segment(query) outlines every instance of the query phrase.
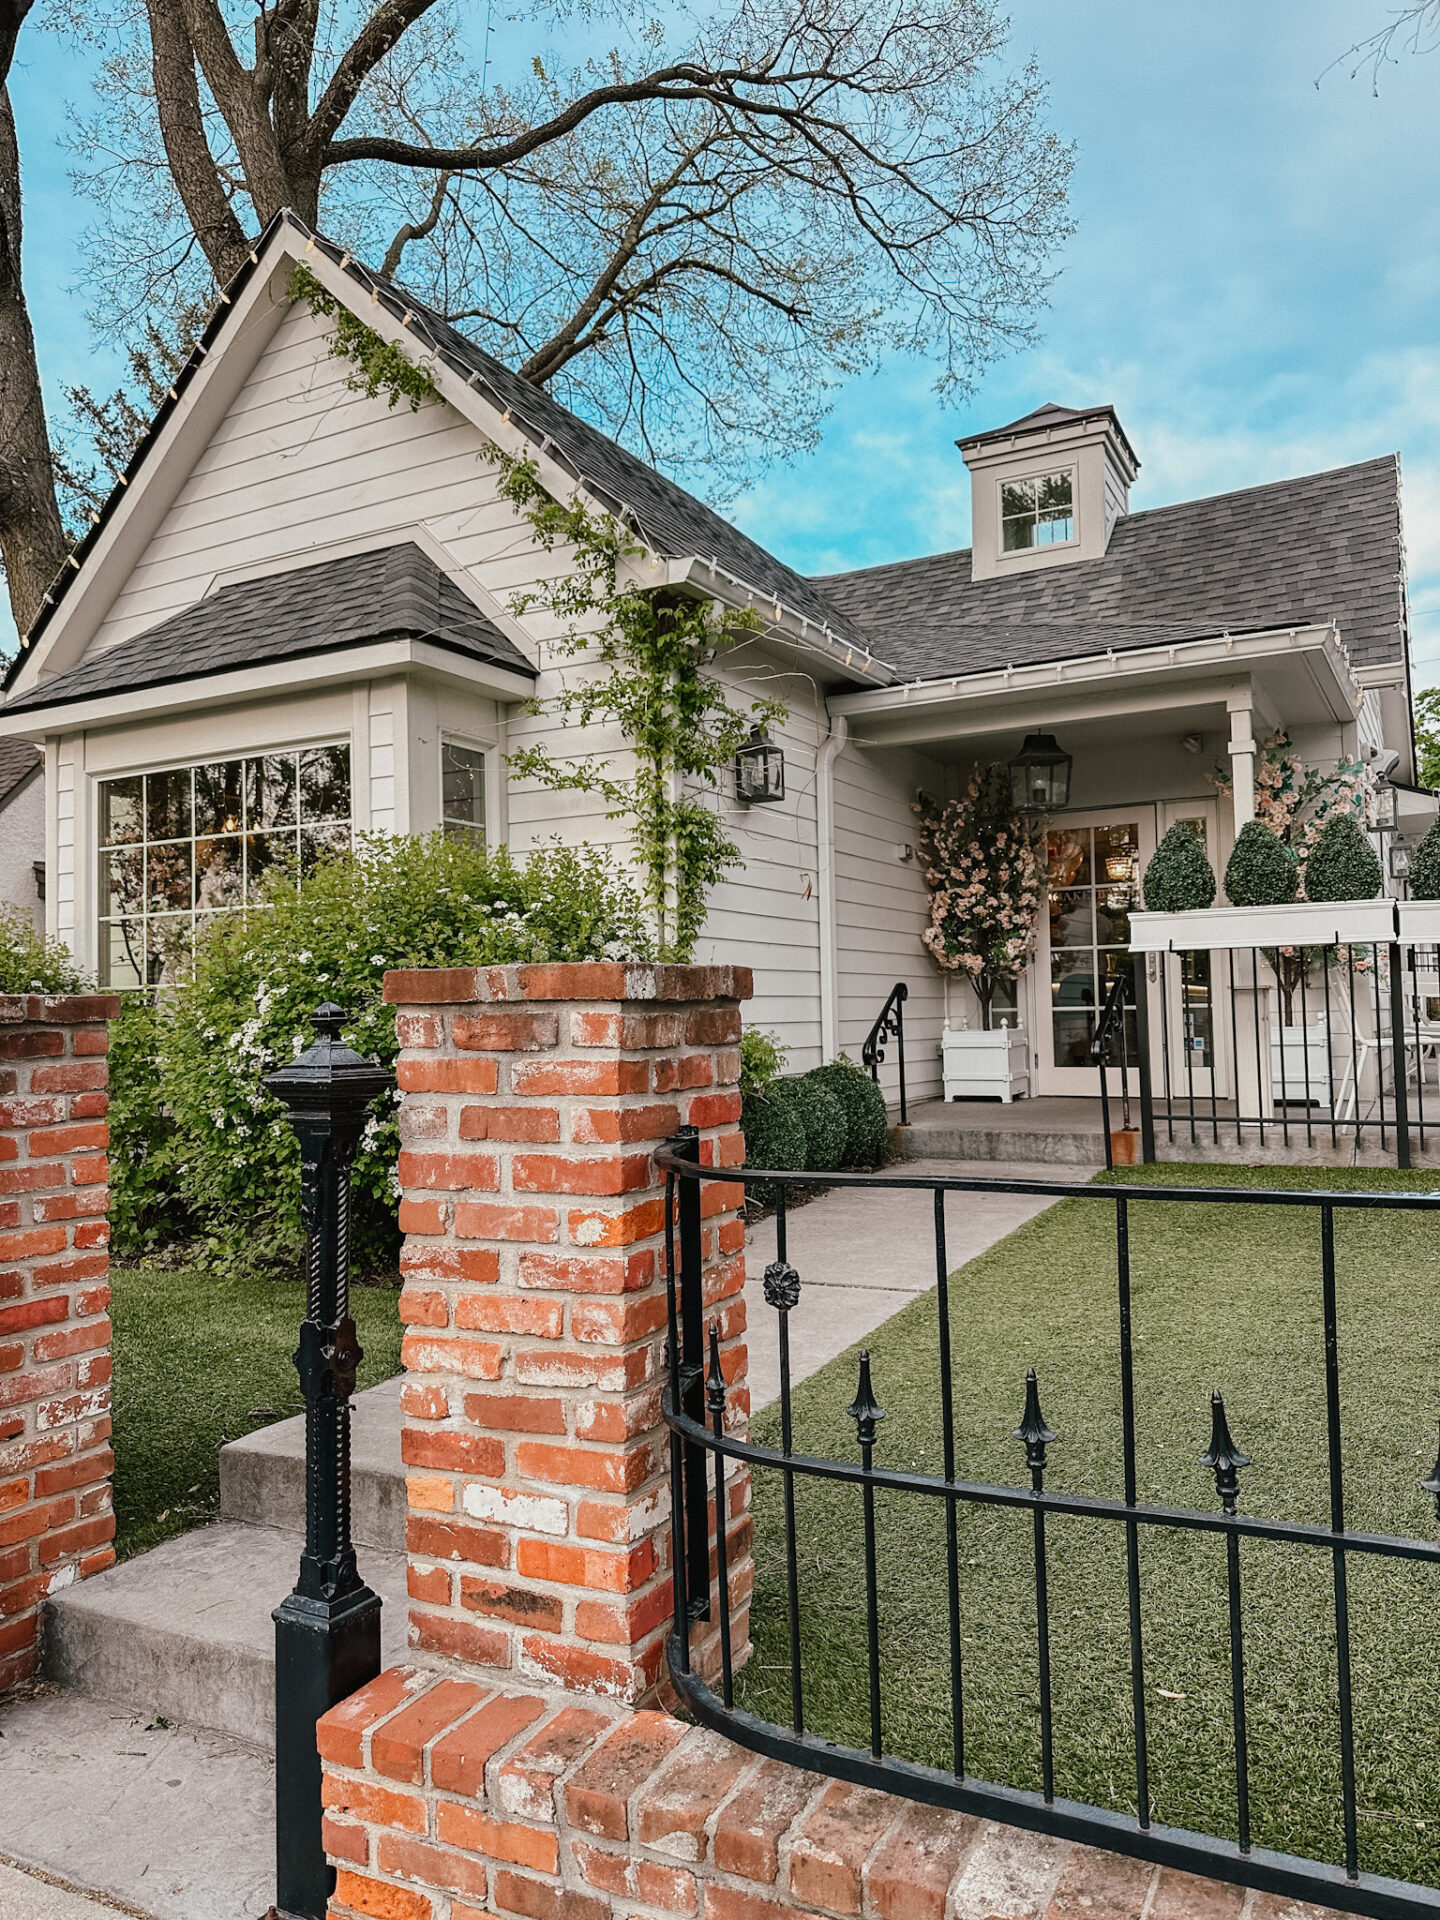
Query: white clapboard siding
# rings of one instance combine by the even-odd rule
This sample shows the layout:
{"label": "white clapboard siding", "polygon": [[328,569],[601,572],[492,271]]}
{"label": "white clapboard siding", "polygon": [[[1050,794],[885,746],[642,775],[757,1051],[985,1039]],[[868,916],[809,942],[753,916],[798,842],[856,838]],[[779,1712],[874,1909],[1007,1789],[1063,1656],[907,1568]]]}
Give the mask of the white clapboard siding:
{"label": "white clapboard siding", "polygon": [[[943,769],[909,749],[868,749],[851,743],[838,757],[834,767],[839,993],[839,1036],[842,1050],[858,1061],[861,1047],[891,988],[902,979],[910,990],[905,1012],[907,1090],[912,1098],[938,1097],[940,1090],[938,1043],[944,1016],[944,982],[920,941],[928,920],[929,892],[918,857],[902,862],[896,850],[917,844],[919,822],[911,807],[920,787],[935,793],[943,788]],[[898,1089],[892,1046],[880,1079],[892,1103]]]}

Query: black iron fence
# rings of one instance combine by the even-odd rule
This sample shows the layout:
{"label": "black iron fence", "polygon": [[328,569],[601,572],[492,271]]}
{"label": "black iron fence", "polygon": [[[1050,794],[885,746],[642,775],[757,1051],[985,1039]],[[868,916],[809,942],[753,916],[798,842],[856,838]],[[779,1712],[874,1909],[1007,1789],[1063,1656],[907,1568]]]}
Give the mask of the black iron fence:
{"label": "black iron fence", "polygon": [[[1120,1185],[1083,1189],[1055,1181],[836,1174],[787,1176],[787,1189],[836,1184],[929,1194],[933,1217],[940,1473],[876,1465],[875,1448],[886,1385],[862,1353],[849,1415],[856,1443],[847,1456],[795,1450],[789,1319],[801,1296],[801,1278],[788,1258],[785,1192],[776,1211],[777,1257],[764,1274],[764,1301],[779,1318],[779,1445],[759,1445],[730,1430],[717,1330],[706,1326],[702,1289],[701,1182],[761,1177],[699,1166],[696,1137],[685,1132],[657,1156],[668,1180],[669,1377],[663,1412],[671,1435],[675,1616],[668,1661],[677,1690],[697,1719],[749,1748],[825,1774],[1255,1888],[1387,1920],[1440,1914],[1440,1891],[1367,1870],[1359,1825],[1350,1589],[1353,1563],[1440,1567],[1440,1546],[1426,1539],[1354,1530],[1347,1522],[1335,1231],[1337,1215],[1363,1209],[1440,1215],[1440,1195]],[[1215,1480],[1213,1508],[1164,1505],[1141,1497],[1153,1478],[1137,1440],[1135,1304],[1131,1276],[1131,1211],[1137,1204],[1275,1207],[1318,1222],[1316,1363],[1323,1380],[1325,1523],[1266,1518],[1243,1507],[1242,1476],[1252,1463],[1234,1437],[1221,1389],[1194,1409],[1194,1458]],[[1015,1481],[966,1477],[956,1444],[954,1312],[946,1247],[946,1196],[995,1192],[1081,1200],[1112,1215],[1120,1486],[1109,1497],[1052,1489],[1048,1452],[1059,1437],[1046,1424],[1036,1372],[1016,1381]],[[1246,1554],[1262,1543],[1320,1562],[1331,1646],[1307,1645],[1305,1659],[1332,1661],[1336,1705],[1334,1767],[1340,1858],[1331,1861],[1267,1849],[1252,1841],[1251,1738],[1247,1722]],[[1149,1724],[1155,1687],[1147,1674],[1147,1618],[1142,1543],[1166,1535],[1224,1540],[1224,1572],[1214,1600],[1226,1611],[1229,1675],[1228,1832],[1209,1832],[1163,1823],[1151,1784]],[[1131,1812],[1066,1798],[1056,1792],[1057,1711],[1051,1673],[1050,1526],[1094,1522],[1124,1546],[1124,1621],[1087,1623],[1096,1640],[1112,1624],[1125,1646]],[[1040,1788],[977,1777],[967,1759],[967,1681],[995,1623],[962,1619],[961,1543],[968,1521],[987,1511],[1029,1515]],[[948,1644],[948,1768],[915,1764],[887,1745],[876,1500],[917,1502],[914,1541],[921,1537],[919,1509],[943,1511],[944,1604],[937,1605],[932,1637]],[[868,1721],[868,1747],[850,1746],[815,1733],[808,1723],[812,1692],[833,1700],[836,1672],[806,1666],[801,1633],[802,1589],[824,1571],[797,1552],[796,1489],[822,1482],[854,1487],[864,1590],[866,1658],[859,1724]],[[779,1476],[789,1711],[786,1720],[762,1719],[737,1702],[727,1561],[727,1469]],[[692,1633],[717,1613],[721,1657],[718,1692],[692,1661]],[[1418,1457],[1433,1423],[1417,1410],[1408,1444]],[[1440,1462],[1418,1486],[1440,1501]],[[1076,1368],[1095,1366],[1089,1352],[1075,1354]],[[778,1551],[757,1535],[757,1556]]]}
{"label": "black iron fence", "polygon": [[908,1110],[904,1029],[904,1009],[908,994],[908,985],[898,981],[891,989],[881,1010],[862,1044],[861,1061],[875,1082],[879,1085],[881,1065],[885,1062],[890,1041],[894,1042],[898,1075],[899,1124],[908,1125]]}

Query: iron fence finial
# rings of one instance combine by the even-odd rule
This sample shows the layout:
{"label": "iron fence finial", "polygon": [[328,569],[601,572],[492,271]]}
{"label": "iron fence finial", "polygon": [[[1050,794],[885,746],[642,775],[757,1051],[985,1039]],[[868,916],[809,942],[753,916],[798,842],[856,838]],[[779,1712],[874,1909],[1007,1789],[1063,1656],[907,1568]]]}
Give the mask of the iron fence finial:
{"label": "iron fence finial", "polygon": [[864,1448],[874,1444],[878,1422],[886,1417],[885,1410],[875,1399],[872,1384],[870,1355],[868,1349],[863,1349],[859,1357],[859,1381],[855,1399],[846,1410],[847,1414],[856,1424],[858,1442]]}
{"label": "iron fence finial", "polygon": [[718,1322],[712,1321],[709,1328],[709,1365],[706,1384],[706,1399],[709,1410],[714,1414],[723,1415],[726,1403],[726,1385],[721,1360]]}
{"label": "iron fence finial", "polygon": [[1199,1463],[1214,1472],[1217,1489],[1225,1514],[1236,1513],[1239,1487],[1238,1472],[1251,1464],[1250,1458],[1239,1449],[1230,1433],[1222,1395],[1217,1388],[1211,1393],[1212,1427],[1210,1444]]}
{"label": "iron fence finial", "polygon": [[1047,1426],[1040,1404],[1036,1371],[1033,1367],[1027,1370],[1025,1404],[1020,1427],[1014,1432],[1013,1438],[1025,1444],[1027,1465],[1032,1472],[1044,1472],[1048,1445],[1058,1442],[1059,1435]]}

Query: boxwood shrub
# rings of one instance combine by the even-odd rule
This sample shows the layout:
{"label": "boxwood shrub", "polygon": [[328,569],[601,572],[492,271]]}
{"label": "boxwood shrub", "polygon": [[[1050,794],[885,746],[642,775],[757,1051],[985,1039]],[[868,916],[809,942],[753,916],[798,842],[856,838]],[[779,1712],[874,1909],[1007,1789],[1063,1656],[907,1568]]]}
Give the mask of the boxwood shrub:
{"label": "boxwood shrub", "polygon": [[809,1074],[779,1078],[770,1085],[768,1096],[771,1101],[789,1105],[797,1116],[805,1136],[805,1170],[815,1172],[835,1171],[840,1167],[845,1155],[848,1133],[845,1115],[838,1099],[830,1089]]}
{"label": "boxwood shrub", "polygon": [[1299,881],[1299,868],[1293,853],[1283,845],[1271,829],[1258,820],[1252,820],[1244,825],[1236,839],[1225,873],[1225,891],[1232,905],[1243,907],[1289,904],[1296,899]]}
{"label": "boxwood shrub", "polygon": [[1304,874],[1306,896],[1310,901],[1342,902],[1372,899],[1382,892],[1384,876],[1379,858],[1356,819],[1348,813],[1335,815],[1326,823],[1306,858]]}
{"label": "boxwood shrub", "polygon": [[[804,1126],[796,1103],[782,1096],[776,1099],[772,1091],[743,1095],[741,1121],[746,1143],[746,1167],[780,1171],[805,1171],[807,1163],[807,1144]],[[779,1194],[779,1186],[767,1180],[747,1183],[747,1196],[760,1206],[775,1204]]]}
{"label": "boxwood shrub", "polygon": [[1179,912],[1203,909],[1212,905],[1216,891],[1216,880],[1198,836],[1190,822],[1180,821],[1172,825],[1161,840],[1143,875],[1143,896],[1146,909],[1153,912]]}
{"label": "boxwood shrub", "polygon": [[889,1139],[889,1118],[883,1092],[864,1069],[842,1055],[835,1061],[813,1070],[807,1077],[828,1089],[838,1101],[846,1122],[846,1142],[841,1166],[847,1169],[872,1169],[884,1161]]}
{"label": "boxwood shrub", "polygon": [[1436,820],[1422,839],[1413,858],[1408,878],[1409,895],[1413,900],[1440,900],[1440,819]]}

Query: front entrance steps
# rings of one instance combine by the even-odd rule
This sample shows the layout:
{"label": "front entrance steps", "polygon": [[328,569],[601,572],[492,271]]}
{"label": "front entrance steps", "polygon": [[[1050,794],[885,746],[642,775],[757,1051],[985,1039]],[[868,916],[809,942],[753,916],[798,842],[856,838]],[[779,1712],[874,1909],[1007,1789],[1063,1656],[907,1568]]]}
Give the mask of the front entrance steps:
{"label": "front entrance steps", "polygon": [[[304,1419],[281,1422],[221,1449],[222,1518],[219,1524],[190,1532],[54,1596],[46,1607],[44,1675],[67,1689],[191,1727],[215,1731],[267,1751],[273,1748],[274,1630],[271,1612],[294,1586],[304,1526]],[[407,1603],[403,1535],[404,1491],[399,1442],[398,1379],[356,1395],[356,1535],[361,1574],[383,1600],[382,1651],[386,1665],[404,1658]]]}
{"label": "front entrance steps", "polygon": [[[1099,1100],[1043,1096],[1012,1101],[969,1100],[912,1102],[907,1126],[892,1128],[891,1138],[902,1160],[1023,1164],[1026,1168],[1040,1166],[1095,1169],[1105,1164],[1105,1142]],[[973,1167],[946,1170],[1000,1176],[1000,1168],[979,1163]],[[1112,1105],[1112,1126],[1122,1125],[1118,1098]],[[1138,1104],[1132,1104],[1132,1122],[1138,1126]]]}

